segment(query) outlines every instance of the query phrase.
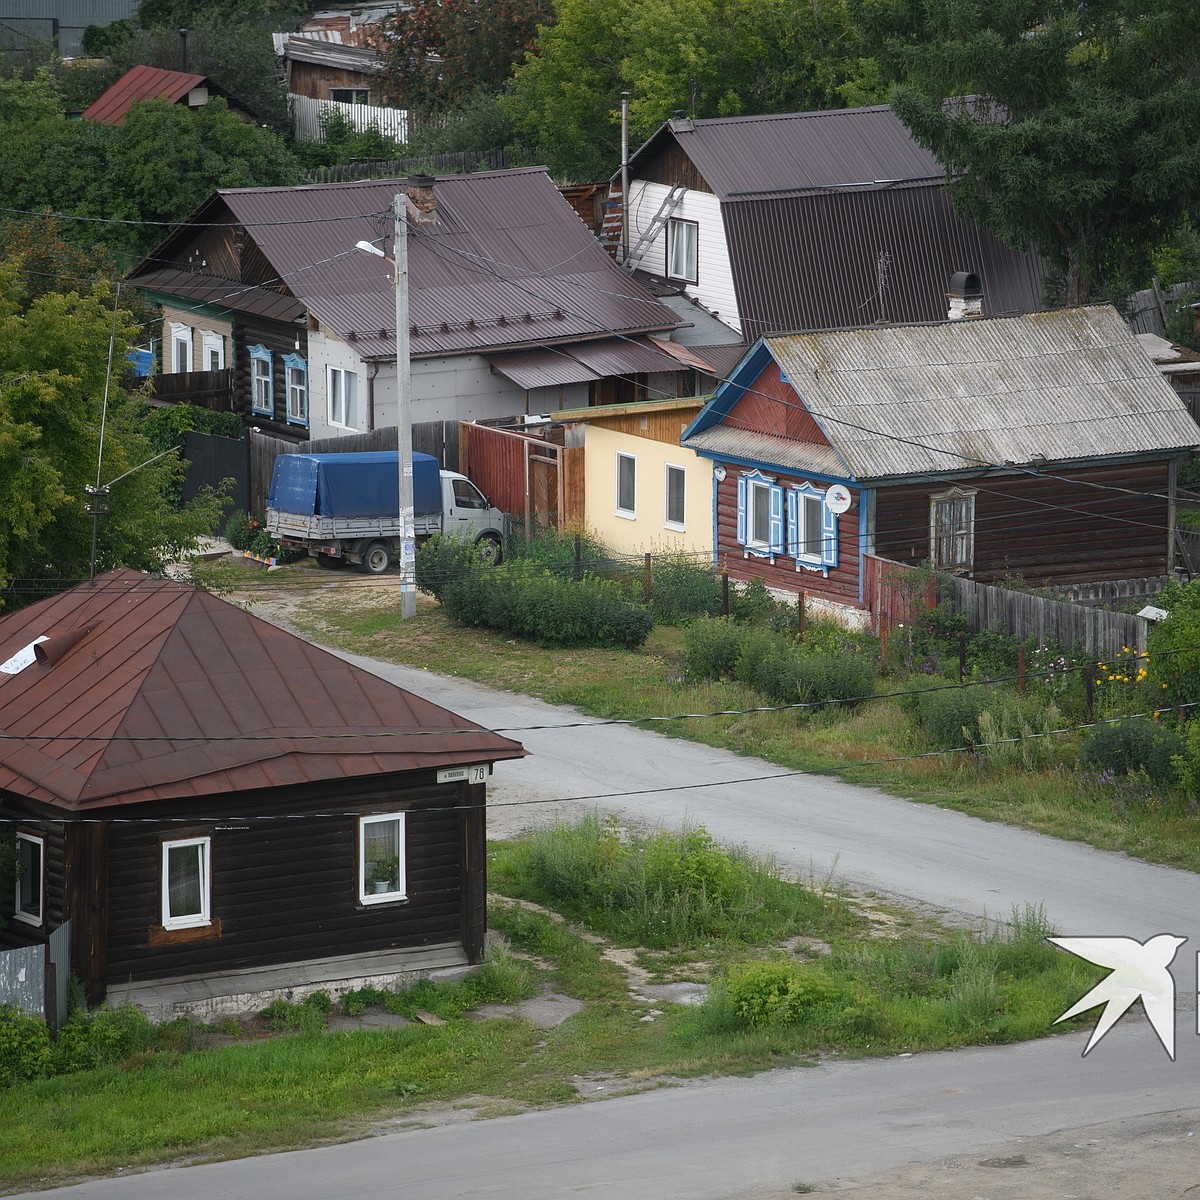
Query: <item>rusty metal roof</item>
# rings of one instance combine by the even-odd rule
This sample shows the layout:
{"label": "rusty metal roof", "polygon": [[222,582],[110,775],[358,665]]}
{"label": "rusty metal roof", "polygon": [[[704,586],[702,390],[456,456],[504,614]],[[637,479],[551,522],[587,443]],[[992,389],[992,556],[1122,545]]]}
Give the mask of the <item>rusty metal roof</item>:
{"label": "rusty metal roof", "polygon": [[154,99],[162,99],[173,104],[187,96],[192,89],[206,84],[206,76],[139,65],[134,67],[109,87],[89,106],[81,112],[82,118],[112,125],[122,124],[129,109],[136,102]]}
{"label": "rusty metal roof", "polygon": [[16,673],[0,673],[0,789],[73,810],[247,791],[515,758],[526,753],[520,745],[384,681],[208,593],[174,581],[122,568],[0,619],[0,661],[6,662],[41,637],[39,658]]}
{"label": "rusty metal roof", "polygon": [[[1014,318],[949,321],[934,325],[859,329],[767,337],[763,344],[848,469],[846,477],[866,480],[968,471],[996,465],[1026,465],[1036,460],[1064,462],[1177,452],[1200,445],[1200,429],[1116,311],[1110,305],[1030,314]],[[811,456],[821,449],[738,423],[736,403],[761,371],[761,351],[755,348],[735,374],[735,384],[724,387],[688,431],[683,443],[711,455],[746,456],[784,463],[768,454]]]}
{"label": "rusty metal roof", "polygon": [[667,122],[631,157],[630,172],[636,178],[639,167],[672,138],[688,156],[712,191],[723,201],[771,192],[792,192],[800,189],[877,186],[883,183],[944,178],[945,172],[933,155],[919,146],[887,105],[849,109]]}
{"label": "rusty metal roof", "polygon": [[[681,321],[609,258],[553,184],[543,167],[438,178],[433,189],[438,209],[437,221],[412,223],[408,240],[411,353],[415,357],[504,350],[674,329]],[[290,291],[320,322],[366,360],[395,358],[395,301],[390,262],[352,249],[359,240],[372,241],[391,254],[392,198],[408,186],[402,180],[372,180],[347,183],[222,191],[194,217],[199,222],[211,222],[225,205],[233,221],[243,226]],[[146,262],[169,260],[186,228],[173,235]]]}

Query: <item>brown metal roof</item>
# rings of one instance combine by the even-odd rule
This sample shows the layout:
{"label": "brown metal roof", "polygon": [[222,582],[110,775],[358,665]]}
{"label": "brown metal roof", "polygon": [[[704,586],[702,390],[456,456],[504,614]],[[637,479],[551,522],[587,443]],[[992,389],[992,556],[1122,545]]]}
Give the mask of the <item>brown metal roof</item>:
{"label": "brown metal roof", "polygon": [[[680,320],[612,262],[555,187],[543,167],[439,178],[434,185],[439,220],[409,227],[409,302],[413,357],[491,351],[673,329]],[[320,185],[221,191],[218,195],[292,292],[323,324],[366,359],[394,359],[395,303],[390,263],[352,249],[359,239],[373,241],[390,253],[393,196],[407,185],[398,179]]]}
{"label": "brown metal roof", "polygon": [[292,297],[264,288],[251,286],[211,276],[200,275],[173,268],[140,271],[129,278],[129,282],[134,286],[223,308],[233,311],[291,323],[305,315],[304,306]]}
{"label": "brown metal roof", "polygon": [[82,113],[82,118],[112,125],[122,124],[129,109],[136,102],[153,99],[162,99],[173,104],[187,96],[192,89],[206,84],[206,77],[202,75],[169,70],[138,64],[109,87],[89,106]]}
{"label": "brown metal roof", "polygon": [[911,322],[945,320],[947,313],[946,287],[953,272],[969,270],[982,280],[984,313],[991,316],[1031,312],[1041,308],[1043,266],[1037,257],[1009,248],[983,229],[959,218],[943,182],[750,199],[722,206],[744,335],[749,340],[768,333],[859,326],[876,321]]}
{"label": "brown metal roof", "polygon": [[646,341],[638,339],[604,339],[544,349],[536,349],[488,356],[489,366],[524,389],[594,381],[611,376],[678,371],[684,364],[682,360]]}
{"label": "brown metal roof", "polygon": [[352,778],[514,758],[526,753],[518,744],[382,680],[206,592],[122,568],[0,619],[0,661],[6,662],[41,636],[42,658],[14,674],[0,673],[0,788],[73,810]]}
{"label": "brown metal roof", "polygon": [[875,185],[884,182],[942,179],[946,174],[933,155],[919,146],[887,105],[852,109],[667,122],[631,157],[630,175],[637,178],[638,168],[673,139],[690,159],[713,192],[723,201],[768,192]]}

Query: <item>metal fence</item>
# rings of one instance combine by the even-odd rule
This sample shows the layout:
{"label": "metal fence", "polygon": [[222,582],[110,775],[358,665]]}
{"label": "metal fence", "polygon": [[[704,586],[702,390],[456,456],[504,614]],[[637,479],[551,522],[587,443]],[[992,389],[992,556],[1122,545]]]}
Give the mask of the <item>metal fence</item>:
{"label": "metal fence", "polygon": [[363,130],[373,128],[402,145],[408,141],[409,117],[407,110],[328,100],[319,100],[290,93],[289,98],[292,108],[295,136],[299,141],[320,142],[325,141],[322,117],[329,113],[338,112],[354,129]]}
{"label": "metal fence", "polygon": [[0,951],[0,1005],[11,1005],[30,1015],[43,1017],[52,1028],[57,1028],[66,1020],[68,1001],[70,926],[69,920],[51,934],[48,943]]}

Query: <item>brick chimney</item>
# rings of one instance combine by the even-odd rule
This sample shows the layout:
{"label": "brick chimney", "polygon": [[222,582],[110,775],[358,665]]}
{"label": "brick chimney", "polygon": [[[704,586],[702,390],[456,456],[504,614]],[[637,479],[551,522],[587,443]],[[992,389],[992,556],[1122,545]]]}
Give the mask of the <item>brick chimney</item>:
{"label": "brick chimney", "polygon": [[437,202],[434,189],[435,177],[427,175],[412,175],[407,182],[407,196],[412,205],[423,215],[429,217],[437,217]]}
{"label": "brick chimney", "polygon": [[960,271],[952,274],[946,295],[948,302],[948,320],[957,320],[982,317],[983,292],[979,278],[974,272]]}

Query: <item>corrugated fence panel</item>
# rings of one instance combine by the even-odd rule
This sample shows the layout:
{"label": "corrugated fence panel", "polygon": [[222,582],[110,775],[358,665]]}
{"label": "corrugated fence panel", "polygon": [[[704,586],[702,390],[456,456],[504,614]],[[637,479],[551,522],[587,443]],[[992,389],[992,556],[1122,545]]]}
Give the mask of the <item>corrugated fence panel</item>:
{"label": "corrugated fence panel", "polygon": [[530,439],[504,431],[473,423],[463,422],[460,428],[460,468],[500,510],[523,520],[526,512],[526,473],[525,460]]}
{"label": "corrugated fence panel", "polygon": [[47,951],[44,944],[8,950],[0,953],[0,1004],[11,1005],[30,1015],[41,1017],[45,1015],[45,983]]}
{"label": "corrugated fence panel", "polygon": [[68,995],[68,986],[70,974],[70,953],[71,923],[69,919],[56,929],[50,936],[48,943],[49,958],[53,973],[53,995],[48,998],[53,1003],[54,1011],[47,1013],[47,1018],[57,1029],[67,1020],[69,1002]]}
{"label": "corrugated fence panel", "polygon": [[408,114],[406,110],[315,99],[290,93],[289,99],[292,106],[295,136],[298,140],[320,142],[325,141],[321,121],[323,113],[338,112],[356,130],[365,130],[373,127],[400,144],[408,142]]}

